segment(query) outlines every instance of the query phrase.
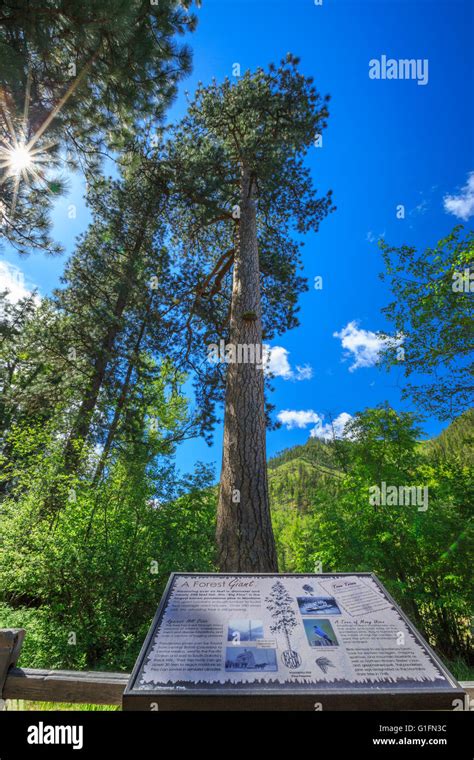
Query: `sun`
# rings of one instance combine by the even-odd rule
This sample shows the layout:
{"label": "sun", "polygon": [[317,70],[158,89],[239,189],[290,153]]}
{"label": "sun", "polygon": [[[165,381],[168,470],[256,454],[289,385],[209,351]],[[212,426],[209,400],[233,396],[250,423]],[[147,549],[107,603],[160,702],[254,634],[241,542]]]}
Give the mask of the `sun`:
{"label": "sun", "polygon": [[0,139],[0,173],[4,176],[0,176],[0,187],[9,179],[13,184],[13,192],[10,213],[11,218],[14,214],[21,180],[29,186],[46,183],[45,169],[42,165],[47,163],[51,158],[48,152],[51,145],[35,148],[33,141],[27,142],[22,135],[16,135],[12,129],[11,139]]}
{"label": "sun", "polygon": [[46,148],[39,148],[33,149],[31,143],[27,143],[26,140],[18,139],[14,134],[12,142],[4,140],[0,140],[0,169],[6,170],[4,179],[11,177],[17,177],[21,175],[25,180],[33,178],[38,179],[38,165],[46,161],[48,156]]}
{"label": "sun", "polygon": [[25,170],[27,170],[31,168],[33,164],[33,157],[30,151],[26,145],[21,143],[9,151],[7,149],[5,156],[6,161],[8,164],[13,174],[18,174]]}

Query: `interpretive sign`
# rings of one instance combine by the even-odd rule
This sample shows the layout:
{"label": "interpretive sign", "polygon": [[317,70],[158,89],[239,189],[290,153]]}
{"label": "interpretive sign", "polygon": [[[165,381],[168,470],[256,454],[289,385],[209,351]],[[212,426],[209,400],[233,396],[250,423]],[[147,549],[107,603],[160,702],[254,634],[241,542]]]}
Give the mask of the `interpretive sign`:
{"label": "interpretive sign", "polygon": [[465,694],[374,575],[369,573],[339,574],[211,574],[174,573],[171,577],[124,694],[123,707],[128,710],[232,710],[275,709],[291,710],[368,709],[454,709]]}

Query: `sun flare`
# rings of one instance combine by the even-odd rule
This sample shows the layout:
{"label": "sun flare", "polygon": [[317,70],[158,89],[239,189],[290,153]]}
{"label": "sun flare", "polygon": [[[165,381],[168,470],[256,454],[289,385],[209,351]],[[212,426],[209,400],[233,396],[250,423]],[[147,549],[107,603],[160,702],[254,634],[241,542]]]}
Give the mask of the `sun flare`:
{"label": "sun flare", "polygon": [[6,160],[8,161],[10,168],[13,173],[17,174],[32,167],[33,161],[33,157],[25,144],[20,144],[8,152],[7,153]]}
{"label": "sun flare", "polygon": [[29,175],[37,175],[37,165],[45,161],[47,157],[46,150],[38,149],[32,149],[31,146],[24,141],[15,140],[13,144],[9,142],[0,142],[0,169],[4,169],[6,173],[6,177],[11,176],[15,177],[22,174],[25,179]]}

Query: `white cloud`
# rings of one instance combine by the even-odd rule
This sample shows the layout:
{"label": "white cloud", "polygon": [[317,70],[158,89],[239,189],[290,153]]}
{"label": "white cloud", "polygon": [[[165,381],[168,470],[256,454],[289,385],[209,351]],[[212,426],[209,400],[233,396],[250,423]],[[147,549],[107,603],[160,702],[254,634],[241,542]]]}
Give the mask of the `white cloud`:
{"label": "white cloud", "polygon": [[307,364],[303,365],[296,365],[296,372],[294,378],[296,380],[307,380],[313,378],[313,370],[311,366]]}
{"label": "white cloud", "polygon": [[313,369],[308,365],[296,365],[296,370],[293,370],[288,359],[289,351],[281,346],[271,346],[267,344],[263,344],[263,361],[266,373],[271,374],[275,377],[280,377],[286,380],[292,380],[297,381],[311,379],[313,375]]}
{"label": "white cloud", "polygon": [[367,330],[359,329],[356,321],[351,321],[339,332],[334,332],[332,336],[340,339],[343,347],[346,351],[346,358],[352,356],[355,362],[348,368],[351,372],[361,367],[370,367],[375,365],[384,346],[384,340],[375,333]]}
{"label": "white cloud", "polygon": [[469,217],[474,215],[474,171],[469,173],[467,182],[458,195],[446,195],[443,200],[445,211],[465,221],[467,221]]}
{"label": "white cloud", "polygon": [[352,419],[352,415],[345,412],[342,412],[331,422],[324,424],[320,421],[310,432],[310,436],[321,439],[325,439],[340,438],[344,437],[344,429],[346,424]]}
{"label": "white cloud", "polygon": [[324,424],[324,415],[320,415],[313,410],[283,410],[277,414],[277,418],[288,430],[297,428],[304,429],[310,425],[314,425],[310,432],[310,437],[322,439],[343,438],[345,425],[352,419],[352,416],[346,412],[342,412],[333,420]]}
{"label": "white cloud", "polygon": [[31,290],[26,286],[23,271],[14,265],[4,261],[0,262],[0,292],[7,291],[7,298],[11,303],[15,303],[21,299],[31,294]]}
{"label": "white cloud", "polygon": [[306,427],[311,424],[318,423],[322,421],[318,414],[312,410],[301,411],[291,410],[284,410],[278,413],[277,418],[281,423],[285,425],[287,429],[299,428],[301,429]]}
{"label": "white cloud", "polygon": [[289,352],[285,348],[278,346],[271,347],[267,344],[263,344],[263,360],[265,367],[265,371],[277,377],[281,377],[285,379],[291,379],[292,373],[288,358]]}

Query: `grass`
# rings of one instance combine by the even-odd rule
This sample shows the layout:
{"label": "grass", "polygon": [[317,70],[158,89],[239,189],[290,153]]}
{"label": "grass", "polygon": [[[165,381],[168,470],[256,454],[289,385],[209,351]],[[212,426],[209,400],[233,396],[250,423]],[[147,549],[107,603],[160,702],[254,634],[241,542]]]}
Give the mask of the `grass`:
{"label": "grass", "polygon": [[453,660],[448,660],[443,657],[443,661],[447,668],[458,681],[474,681],[474,667],[465,662],[462,658],[457,658]]}
{"label": "grass", "polygon": [[122,707],[111,705],[82,704],[74,703],[63,703],[39,701],[19,700],[6,700],[6,711],[95,711],[99,712],[108,711],[120,711]]}

